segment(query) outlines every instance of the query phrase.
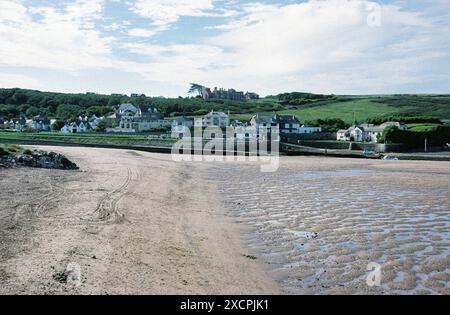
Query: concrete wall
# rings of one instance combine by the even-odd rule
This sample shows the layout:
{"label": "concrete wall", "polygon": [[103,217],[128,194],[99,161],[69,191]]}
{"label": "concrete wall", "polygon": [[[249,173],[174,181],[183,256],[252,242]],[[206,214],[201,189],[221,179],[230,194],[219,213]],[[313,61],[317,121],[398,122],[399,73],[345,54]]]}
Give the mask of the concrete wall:
{"label": "concrete wall", "polygon": [[303,134],[285,134],[282,136],[286,138],[286,142],[293,143],[297,143],[298,140],[328,140],[332,141],[337,139],[337,134],[335,133],[319,132],[321,133]]}
{"label": "concrete wall", "polygon": [[388,144],[368,143],[364,143],[328,141],[298,140],[301,142],[293,142],[291,143],[307,146],[324,149],[345,150],[353,150],[362,151],[366,150],[380,153],[395,152],[403,152],[406,150],[402,144]]}

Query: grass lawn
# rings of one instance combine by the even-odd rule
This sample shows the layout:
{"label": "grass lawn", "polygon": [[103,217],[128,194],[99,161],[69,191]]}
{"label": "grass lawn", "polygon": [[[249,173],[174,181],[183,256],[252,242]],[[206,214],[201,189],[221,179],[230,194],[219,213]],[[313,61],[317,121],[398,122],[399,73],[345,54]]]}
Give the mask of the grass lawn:
{"label": "grass lawn", "polygon": [[436,129],[441,124],[408,124],[408,130],[410,131],[419,132],[423,132],[432,131]]}
{"label": "grass lawn", "polygon": [[32,133],[26,132],[22,133],[16,132],[0,132],[0,139],[22,139],[45,140],[54,140],[79,143],[92,144],[111,144],[134,145],[157,144],[171,144],[177,141],[176,139],[162,139],[147,135],[137,135],[129,134],[131,135],[115,134],[92,133],[80,134],[66,134],[45,132],[39,133]]}

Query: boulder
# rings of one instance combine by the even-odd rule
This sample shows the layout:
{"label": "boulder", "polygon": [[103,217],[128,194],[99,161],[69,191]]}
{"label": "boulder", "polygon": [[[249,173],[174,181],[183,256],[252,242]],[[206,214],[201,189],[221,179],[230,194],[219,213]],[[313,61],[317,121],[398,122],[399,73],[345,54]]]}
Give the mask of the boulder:
{"label": "boulder", "polygon": [[74,170],[79,169],[77,165],[69,160],[63,155],[57,153],[51,152],[50,153],[37,151],[33,151],[32,154],[27,154],[11,155],[3,157],[0,162],[7,167],[13,167],[17,165],[29,167],[43,168],[50,169],[55,169]]}

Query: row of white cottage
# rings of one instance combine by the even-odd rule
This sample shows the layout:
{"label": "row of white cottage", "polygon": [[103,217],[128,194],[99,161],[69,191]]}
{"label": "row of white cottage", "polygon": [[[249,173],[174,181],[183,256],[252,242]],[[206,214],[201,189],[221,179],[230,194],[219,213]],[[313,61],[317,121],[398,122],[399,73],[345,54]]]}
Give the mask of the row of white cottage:
{"label": "row of white cottage", "polygon": [[65,124],[61,130],[59,131],[62,133],[83,133],[93,131],[95,131],[102,120],[104,120],[104,117],[97,117],[95,114],[91,117],[83,116],[79,116],[76,120],[70,123]]}
{"label": "row of white cottage", "polygon": [[51,131],[53,124],[57,121],[53,119],[51,120],[47,118],[40,117],[36,117],[33,119],[29,119],[22,117],[18,119],[12,119],[8,120],[0,119],[0,129],[6,130],[17,131]]}
{"label": "row of white cottage", "polygon": [[299,134],[316,133],[322,131],[320,127],[312,127],[304,125],[294,116],[288,115],[278,115],[270,116],[255,114],[247,124],[239,121],[234,121],[230,122],[229,115],[221,112],[212,111],[201,118],[193,120],[184,116],[174,120],[172,124],[172,137],[179,138],[188,133],[192,127],[198,128],[217,127],[222,128],[233,127],[235,137],[250,138],[259,138],[263,134],[271,133],[276,127],[277,132],[285,134]]}
{"label": "row of white cottage", "polygon": [[255,136],[261,132],[255,132],[251,129],[271,129],[276,126],[281,133],[309,133],[320,132],[321,128],[302,125],[298,119],[294,116],[282,116],[278,115],[272,116],[254,115],[249,123],[244,123],[237,121],[230,121],[230,115],[223,112],[213,110],[200,118],[194,119],[188,118],[184,116],[173,120],[168,120],[164,119],[162,114],[154,106],[135,106],[132,104],[122,104],[116,108],[115,113],[109,117],[106,117],[107,120],[119,120],[118,127],[107,128],[108,132],[128,133],[143,132],[154,130],[163,130],[166,128],[171,129],[171,137],[178,138],[182,137],[193,128],[200,128],[215,127],[222,128],[233,127],[239,133],[253,134]]}
{"label": "row of white cottage", "polygon": [[392,126],[396,127],[401,130],[407,130],[407,126],[405,124],[398,122],[386,122],[378,126],[371,124],[364,124],[357,126],[353,126],[345,130],[339,130],[337,133],[337,140],[340,141],[368,142],[378,142],[378,140],[383,133],[386,128]]}

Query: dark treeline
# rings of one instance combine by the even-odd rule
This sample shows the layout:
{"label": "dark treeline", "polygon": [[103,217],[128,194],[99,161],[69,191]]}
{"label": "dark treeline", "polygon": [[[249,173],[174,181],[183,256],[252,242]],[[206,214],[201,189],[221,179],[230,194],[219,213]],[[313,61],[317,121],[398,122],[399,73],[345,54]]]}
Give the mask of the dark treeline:
{"label": "dark treeline", "polygon": [[229,111],[232,113],[247,113],[282,110],[277,101],[240,101],[242,102],[219,100],[204,100],[198,97],[180,98],[131,97],[124,95],[76,94],[55,93],[21,89],[0,89],[0,117],[9,119],[21,116],[31,117],[38,116],[44,116],[66,120],[82,114],[93,115],[91,114],[104,115],[112,111],[113,106],[125,103],[131,103],[137,105],[149,105],[157,107],[166,116],[178,116],[183,114],[190,115],[203,115],[212,110]]}
{"label": "dark treeline", "polygon": [[284,93],[277,96],[281,105],[288,106],[303,106],[315,104],[319,102],[334,100],[338,100],[339,98],[338,96],[332,95],[314,94],[310,93],[296,92],[290,93]]}
{"label": "dark treeline", "polygon": [[386,142],[387,143],[402,143],[407,147],[411,149],[422,148],[425,146],[425,141],[427,141],[428,146],[436,146],[434,147],[442,146],[450,142],[450,126],[439,126],[434,130],[425,132],[403,131],[395,127],[387,127],[382,136],[379,140],[380,143]]}

